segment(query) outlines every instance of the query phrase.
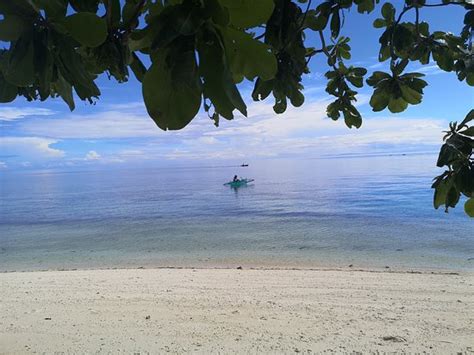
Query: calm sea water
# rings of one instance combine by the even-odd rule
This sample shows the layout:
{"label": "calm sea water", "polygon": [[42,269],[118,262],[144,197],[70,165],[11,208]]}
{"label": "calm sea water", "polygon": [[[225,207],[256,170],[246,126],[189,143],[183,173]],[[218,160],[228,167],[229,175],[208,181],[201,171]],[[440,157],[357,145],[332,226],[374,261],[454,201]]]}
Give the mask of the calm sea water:
{"label": "calm sea water", "polygon": [[[431,178],[437,173],[434,156],[392,156],[388,157],[270,161],[251,162],[248,168],[237,167],[145,169],[52,173],[2,174],[1,179],[0,250],[0,271],[19,270],[166,266],[269,267],[347,267],[350,263],[357,267],[390,267],[396,269],[423,269],[470,270],[474,268],[474,221],[463,214],[462,205],[448,214],[432,208]],[[222,186],[235,174],[256,179],[253,185],[237,189]]]}

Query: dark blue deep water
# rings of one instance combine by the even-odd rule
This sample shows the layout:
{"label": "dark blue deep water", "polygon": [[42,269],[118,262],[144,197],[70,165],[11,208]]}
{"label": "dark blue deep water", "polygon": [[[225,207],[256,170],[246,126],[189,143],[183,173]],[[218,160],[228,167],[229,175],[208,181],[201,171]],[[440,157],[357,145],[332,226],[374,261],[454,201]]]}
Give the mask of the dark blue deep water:
{"label": "dark blue deep water", "polygon": [[[431,178],[438,172],[434,167],[435,156],[389,156],[385,157],[262,161],[250,163],[249,167],[145,168],[122,170],[70,172],[3,173],[0,178],[0,271],[13,270],[171,266],[262,267],[345,267],[352,263],[356,267],[374,267],[400,269],[472,270],[474,266],[474,221],[463,214],[462,205],[448,214],[432,208]],[[222,185],[236,174],[255,179],[255,184],[235,190]]]}

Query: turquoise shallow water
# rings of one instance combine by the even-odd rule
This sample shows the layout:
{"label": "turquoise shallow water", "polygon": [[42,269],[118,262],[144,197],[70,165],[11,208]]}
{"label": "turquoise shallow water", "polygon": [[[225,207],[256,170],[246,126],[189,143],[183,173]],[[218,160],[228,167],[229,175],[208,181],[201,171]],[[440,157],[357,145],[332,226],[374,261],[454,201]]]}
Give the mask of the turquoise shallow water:
{"label": "turquoise shallow water", "polygon": [[[15,270],[168,266],[227,267],[243,266],[286,267],[345,267],[352,263],[356,267],[385,267],[411,269],[474,270],[474,221],[463,214],[461,207],[447,214],[432,209],[431,179],[438,172],[434,167],[435,156],[391,156],[387,157],[263,161],[251,163],[249,167],[159,168],[99,171],[5,174],[1,175],[0,256],[0,271]],[[222,185],[236,174],[256,180],[252,186],[234,189]]]}

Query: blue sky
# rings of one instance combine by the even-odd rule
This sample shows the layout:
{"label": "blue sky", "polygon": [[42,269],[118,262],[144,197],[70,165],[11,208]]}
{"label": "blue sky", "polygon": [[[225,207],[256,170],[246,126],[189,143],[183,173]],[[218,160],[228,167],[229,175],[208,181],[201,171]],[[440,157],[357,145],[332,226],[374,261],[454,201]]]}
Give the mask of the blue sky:
{"label": "blue sky", "polygon": [[[474,105],[474,90],[456,79],[455,74],[442,72],[433,65],[423,66],[414,63],[409,69],[424,72],[430,85],[425,89],[424,102],[400,114],[394,115],[387,111],[373,113],[368,103],[371,88],[362,89],[358,106],[364,118],[363,126],[358,130],[349,130],[342,121],[334,122],[326,117],[325,108],[331,98],[325,92],[324,73],[328,70],[323,58],[314,58],[310,64],[311,74],[304,79],[306,100],[303,107],[290,109],[283,115],[274,115],[271,98],[263,102],[253,103],[250,96],[252,84],[246,83],[240,87],[248,106],[249,118],[238,116],[234,121],[222,121],[220,128],[215,128],[212,122],[205,114],[200,114],[187,128],[177,132],[164,132],[158,129],[146,113],[142,100],[140,84],[131,76],[129,83],[119,84],[102,76],[98,82],[103,94],[94,106],[76,100],[76,110],[71,113],[61,99],[30,103],[21,98],[9,104],[0,104],[0,169],[6,171],[29,169],[70,169],[85,168],[104,169],[134,165],[186,165],[199,163],[214,164],[240,163],[272,158],[313,158],[341,155],[405,153],[436,153],[441,143],[442,133],[450,121],[461,120]],[[372,28],[372,22],[379,14],[379,10],[369,15],[360,15],[354,11],[346,16],[343,34],[351,36],[352,57],[348,64],[367,66],[370,71],[385,69],[377,62],[379,30]],[[463,10],[459,8],[422,9],[421,16],[430,22],[430,28],[458,33],[462,24]],[[319,42],[310,36],[307,41],[317,47]]]}

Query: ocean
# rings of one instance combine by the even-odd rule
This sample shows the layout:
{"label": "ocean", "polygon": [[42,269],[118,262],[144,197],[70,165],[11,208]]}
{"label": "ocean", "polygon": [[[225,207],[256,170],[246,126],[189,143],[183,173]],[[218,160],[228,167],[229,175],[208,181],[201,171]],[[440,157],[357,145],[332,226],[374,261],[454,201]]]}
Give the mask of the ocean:
{"label": "ocean", "polygon": [[[292,159],[249,161],[249,167],[221,166],[155,167],[124,167],[98,171],[55,171],[3,173],[0,177],[0,271],[142,267],[201,267],[336,268],[343,267],[403,270],[474,270],[474,220],[464,215],[462,203],[448,214],[432,208],[431,179],[440,172],[435,167],[436,155],[400,156],[335,158],[303,160]],[[224,185],[235,175],[256,179],[252,185],[235,189]]]}

